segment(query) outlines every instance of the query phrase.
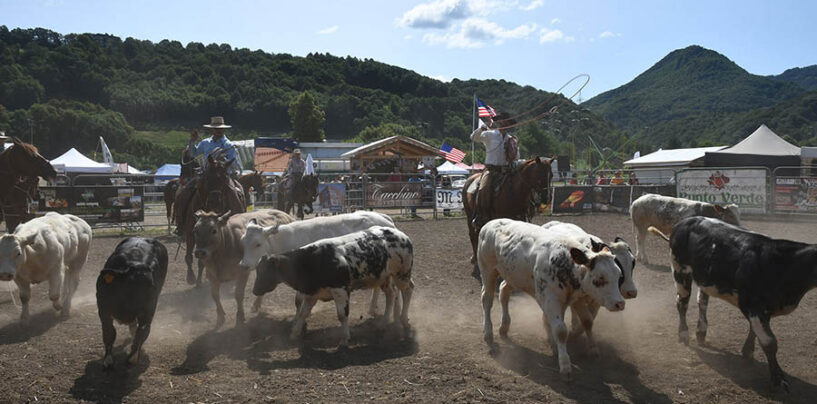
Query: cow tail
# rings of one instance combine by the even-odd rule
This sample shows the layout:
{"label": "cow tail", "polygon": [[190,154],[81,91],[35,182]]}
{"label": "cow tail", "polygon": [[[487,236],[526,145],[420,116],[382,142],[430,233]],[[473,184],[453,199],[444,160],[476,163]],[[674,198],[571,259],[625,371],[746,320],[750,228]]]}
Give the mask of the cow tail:
{"label": "cow tail", "polygon": [[658,229],[653,226],[649,226],[648,229],[648,231],[660,237],[669,242],[670,241],[669,237],[662,232]]}

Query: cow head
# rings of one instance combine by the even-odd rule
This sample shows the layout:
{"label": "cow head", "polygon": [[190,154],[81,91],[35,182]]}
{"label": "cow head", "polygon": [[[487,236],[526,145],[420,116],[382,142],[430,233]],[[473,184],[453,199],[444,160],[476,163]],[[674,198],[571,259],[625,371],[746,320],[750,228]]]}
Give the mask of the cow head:
{"label": "cow head", "polygon": [[740,221],[740,211],[738,205],[734,204],[730,204],[724,206],[714,205],[716,211],[719,219],[727,223],[737,226],[741,226]]}
{"label": "cow head", "polygon": [[0,281],[11,281],[15,276],[20,267],[25,263],[27,254],[27,247],[36,242],[37,232],[27,236],[20,236],[16,234],[7,234],[0,237]]}
{"label": "cow head", "polygon": [[570,248],[570,254],[574,262],[581,267],[581,288],[593,299],[610,311],[622,311],[626,305],[619,289],[619,280],[623,274],[615,262],[615,258],[609,249],[605,246],[600,252],[596,253],[577,248]]}
{"label": "cow head", "polygon": [[116,287],[122,287],[130,291],[134,291],[138,289],[145,290],[139,287],[153,287],[154,283],[153,272],[149,266],[141,263],[126,263],[122,266],[108,267],[103,268],[98,278],[98,285],[110,285]]}
{"label": "cow head", "polygon": [[197,220],[193,230],[196,248],[194,252],[195,257],[199,259],[207,259],[222,241],[222,234],[221,230],[228,220],[231,213],[230,211],[220,216],[214,212],[205,212],[200,210],[195,213]]}
{"label": "cow head", "polygon": [[258,224],[256,219],[251,219],[248,224],[245,232],[240,239],[243,250],[243,255],[239,265],[244,269],[251,269],[255,267],[264,256],[274,252],[271,247],[272,243],[269,238],[278,231],[279,225],[277,224],[266,228]]}
{"label": "cow head", "polygon": [[267,293],[272,292],[278,285],[284,281],[282,272],[289,264],[289,259],[283,255],[270,255],[268,256],[263,256],[257,266],[256,273],[256,277],[253,288],[253,294],[257,296],[262,296]]}
{"label": "cow head", "polygon": [[637,297],[637,288],[634,282],[633,273],[636,261],[631,249],[624,239],[616,237],[613,243],[609,245],[609,248],[615,257],[616,261],[619,265],[622,272],[622,279],[619,284],[620,291],[625,299],[631,299]]}

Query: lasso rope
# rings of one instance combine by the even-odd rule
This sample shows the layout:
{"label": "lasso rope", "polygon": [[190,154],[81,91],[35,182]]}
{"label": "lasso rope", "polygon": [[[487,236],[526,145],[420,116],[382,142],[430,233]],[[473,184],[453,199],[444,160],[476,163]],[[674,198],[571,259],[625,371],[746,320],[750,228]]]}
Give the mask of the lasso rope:
{"label": "lasso rope", "polygon": [[[586,87],[590,80],[590,76],[587,74],[580,74],[569,80],[543,102],[535,106],[529,110],[515,116],[500,120],[495,120],[493,125],[499,125],[503,122],[507,122],[530,114],[538,110],[548,104],[568,86],[579,78],[585,78],[584,82],[573,95],[566,99],[571,100],[574,98]],[[505,126],[494,127],[494,129],[504,130],[520,126],[545,117],[554,113],[558,110],[558,106],[554,106],[547,110],[526,120]]]}

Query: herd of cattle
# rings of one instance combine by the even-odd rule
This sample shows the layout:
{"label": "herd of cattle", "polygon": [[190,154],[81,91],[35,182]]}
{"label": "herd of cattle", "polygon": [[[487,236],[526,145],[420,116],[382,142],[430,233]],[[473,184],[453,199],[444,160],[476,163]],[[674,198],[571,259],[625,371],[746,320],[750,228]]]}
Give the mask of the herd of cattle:
{"label": "herd of cattle", "polygon": [[[510,327],[509,300],[514,289],[531,295],[540,307],[553,351],[562,373],[570,373],[571,365],[566,343],[570,337],[585,333],[590,354],[599,355],[591,331],[600,306],[610,311],[625,311],[626,300],[638,297],[633,274],[637,259],[647,264],[644,239],[649,231],[669,241],[672,272],[676,283],[680,342],[689,343],[689,333],[685,318],[693,281],[699,286],[697,340],[703,343],[707,328],[706,312],[709,296],[718,297],[736,306],[749,322],[749,332],[741,353],[750,358],[757,338],[767,358],[773,385],[789,387],[776,359],[777,341],[769,326],[770,317],[791,313],[808,290],[817,287],[817,245],[774,239],[741,228],[738,208],[647,194],[634,201],[630,210],[638,247],[635,255],[621,237],[608,243],[572,224],[553,221],[540,226],[508,219],[495,219],[482,226],[475,255],[483,283],[484,340],[493,346],[491,310],[499,280],[499,300],[502,307],[500,335],[506,336]],[[217,312],[217,326],[223,325],[226,316],[219,297],[220,283],[235,281],[236,323],[244,323],[244,291],[250,272],[255,271],[253,313],[260,308],[262,296],[284,283],[296,291],[295,316],[290,337],[300,339],[306,327],[306,320],[316,302],[334,300],[342,330],[341,347],[349,345],[349,303],[352,290],[372,289],[369,314],[376,315],[379,289],[386,295],[381,325],[398,320],[405,334],[409,331],[408,312],[412,294],[413,244],[388,216],[372,212],[359,212],[299,221],[277,210],[261,210],[235,215],[198,212],[194,232],[196,243],[195,255],[205,270]],[[19,226],[14,233],[0,236],[0,281],[16,281],[22,304],[21,323],[29,320],[30,285],[47,280],[54,309],[67,316],[91,242],[93,230],[81,218],[52,212]],[[137,363],[150,328],[167,272],[168,251],[159,241],[132,236],[120,242],[105,263],[96,282],[96,296],[105,349],[104,367],[114,366],[111,351],[116,335],[113,320],[129,325],[133,339],[128,363]],[[569,306],[572,318],[570,331],[566,326],[565,313]]]}

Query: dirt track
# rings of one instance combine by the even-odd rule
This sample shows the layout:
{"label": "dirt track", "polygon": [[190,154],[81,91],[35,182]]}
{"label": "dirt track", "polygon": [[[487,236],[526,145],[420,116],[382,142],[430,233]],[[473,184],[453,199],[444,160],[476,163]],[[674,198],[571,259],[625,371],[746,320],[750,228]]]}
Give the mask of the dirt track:
{"label": "dirt track", "polygon": [[[141,365],[125,369],[123,343],[129,342],[127,327],[118,327],[116,369],[108,374],[101,369],[102,341],[93,288],[97,272],[120,238],[96,238],[68,321],[59,322],[49,304],[46,285],[33,286],[31,325],[23,330],[17,323],[19,308],[14,306],[4,283],[0,288],[0,402],[126,401],[131,402],[359,402],[372,399],[393,402],[506,401],[525,402],[757,402],[764,401],[813,402],[817,394],[817,293],[806,296],[794,314],[773,320],[772,326],[780,342],[779,360],[791,383],[792,394],[771,391],[765,358],[758,346],[754,361],[743,361],[738,353],[749,326],[736,309],[714,298],[710,304],[708,346],[678,344],[674,286],[661,240],[650,238],[651,258],[660,264],[649,269],[639,264],[634,272],[640,295],[621,313],[601,312],[594,330],[603,353],[600,359],[585,356],[583,339],[568,346],[575,367],[571,381],[562,377],[546,343],[539,311],[528,296],[514,295],[511,304],[512,323],[509,342],[500,340],[498,353],[491,355],[481,336],[482,318],[478,284],[470,276],[470,252],[464,219],[397,223],[415,241],[415,293],[410,314],[414,337],[401,341],[397,328],[380,331],[365,314],[368,293],[353,294],[351,349],[336,352],[339,330],[333,305],[325,302],[314,307],[304,345],[290,343],[287,337],[293,314],[293,293],[284,285],[267,297],[260,315],[248,314],[248,324],[235,328],[231,283],[221,291],[229,322],[220,330],[214,331],[215,310],[207,287],[195,290],[185,284],[182,255],[174,262],[175,242],[164,238],[171,253],[171,267]],[[575,223],[607,240],[621,234],[634,245],[627,216],[602,214],[560,218]],[[815,223],[782,223],[746,221],[748,228],[775,236],[816,243]],[[690,325],[698,318],[694,301],[689,310]],[[499,309],[495,303],[494,322],[498,325]],[[244,305],[249,309],[252,295]]]}

